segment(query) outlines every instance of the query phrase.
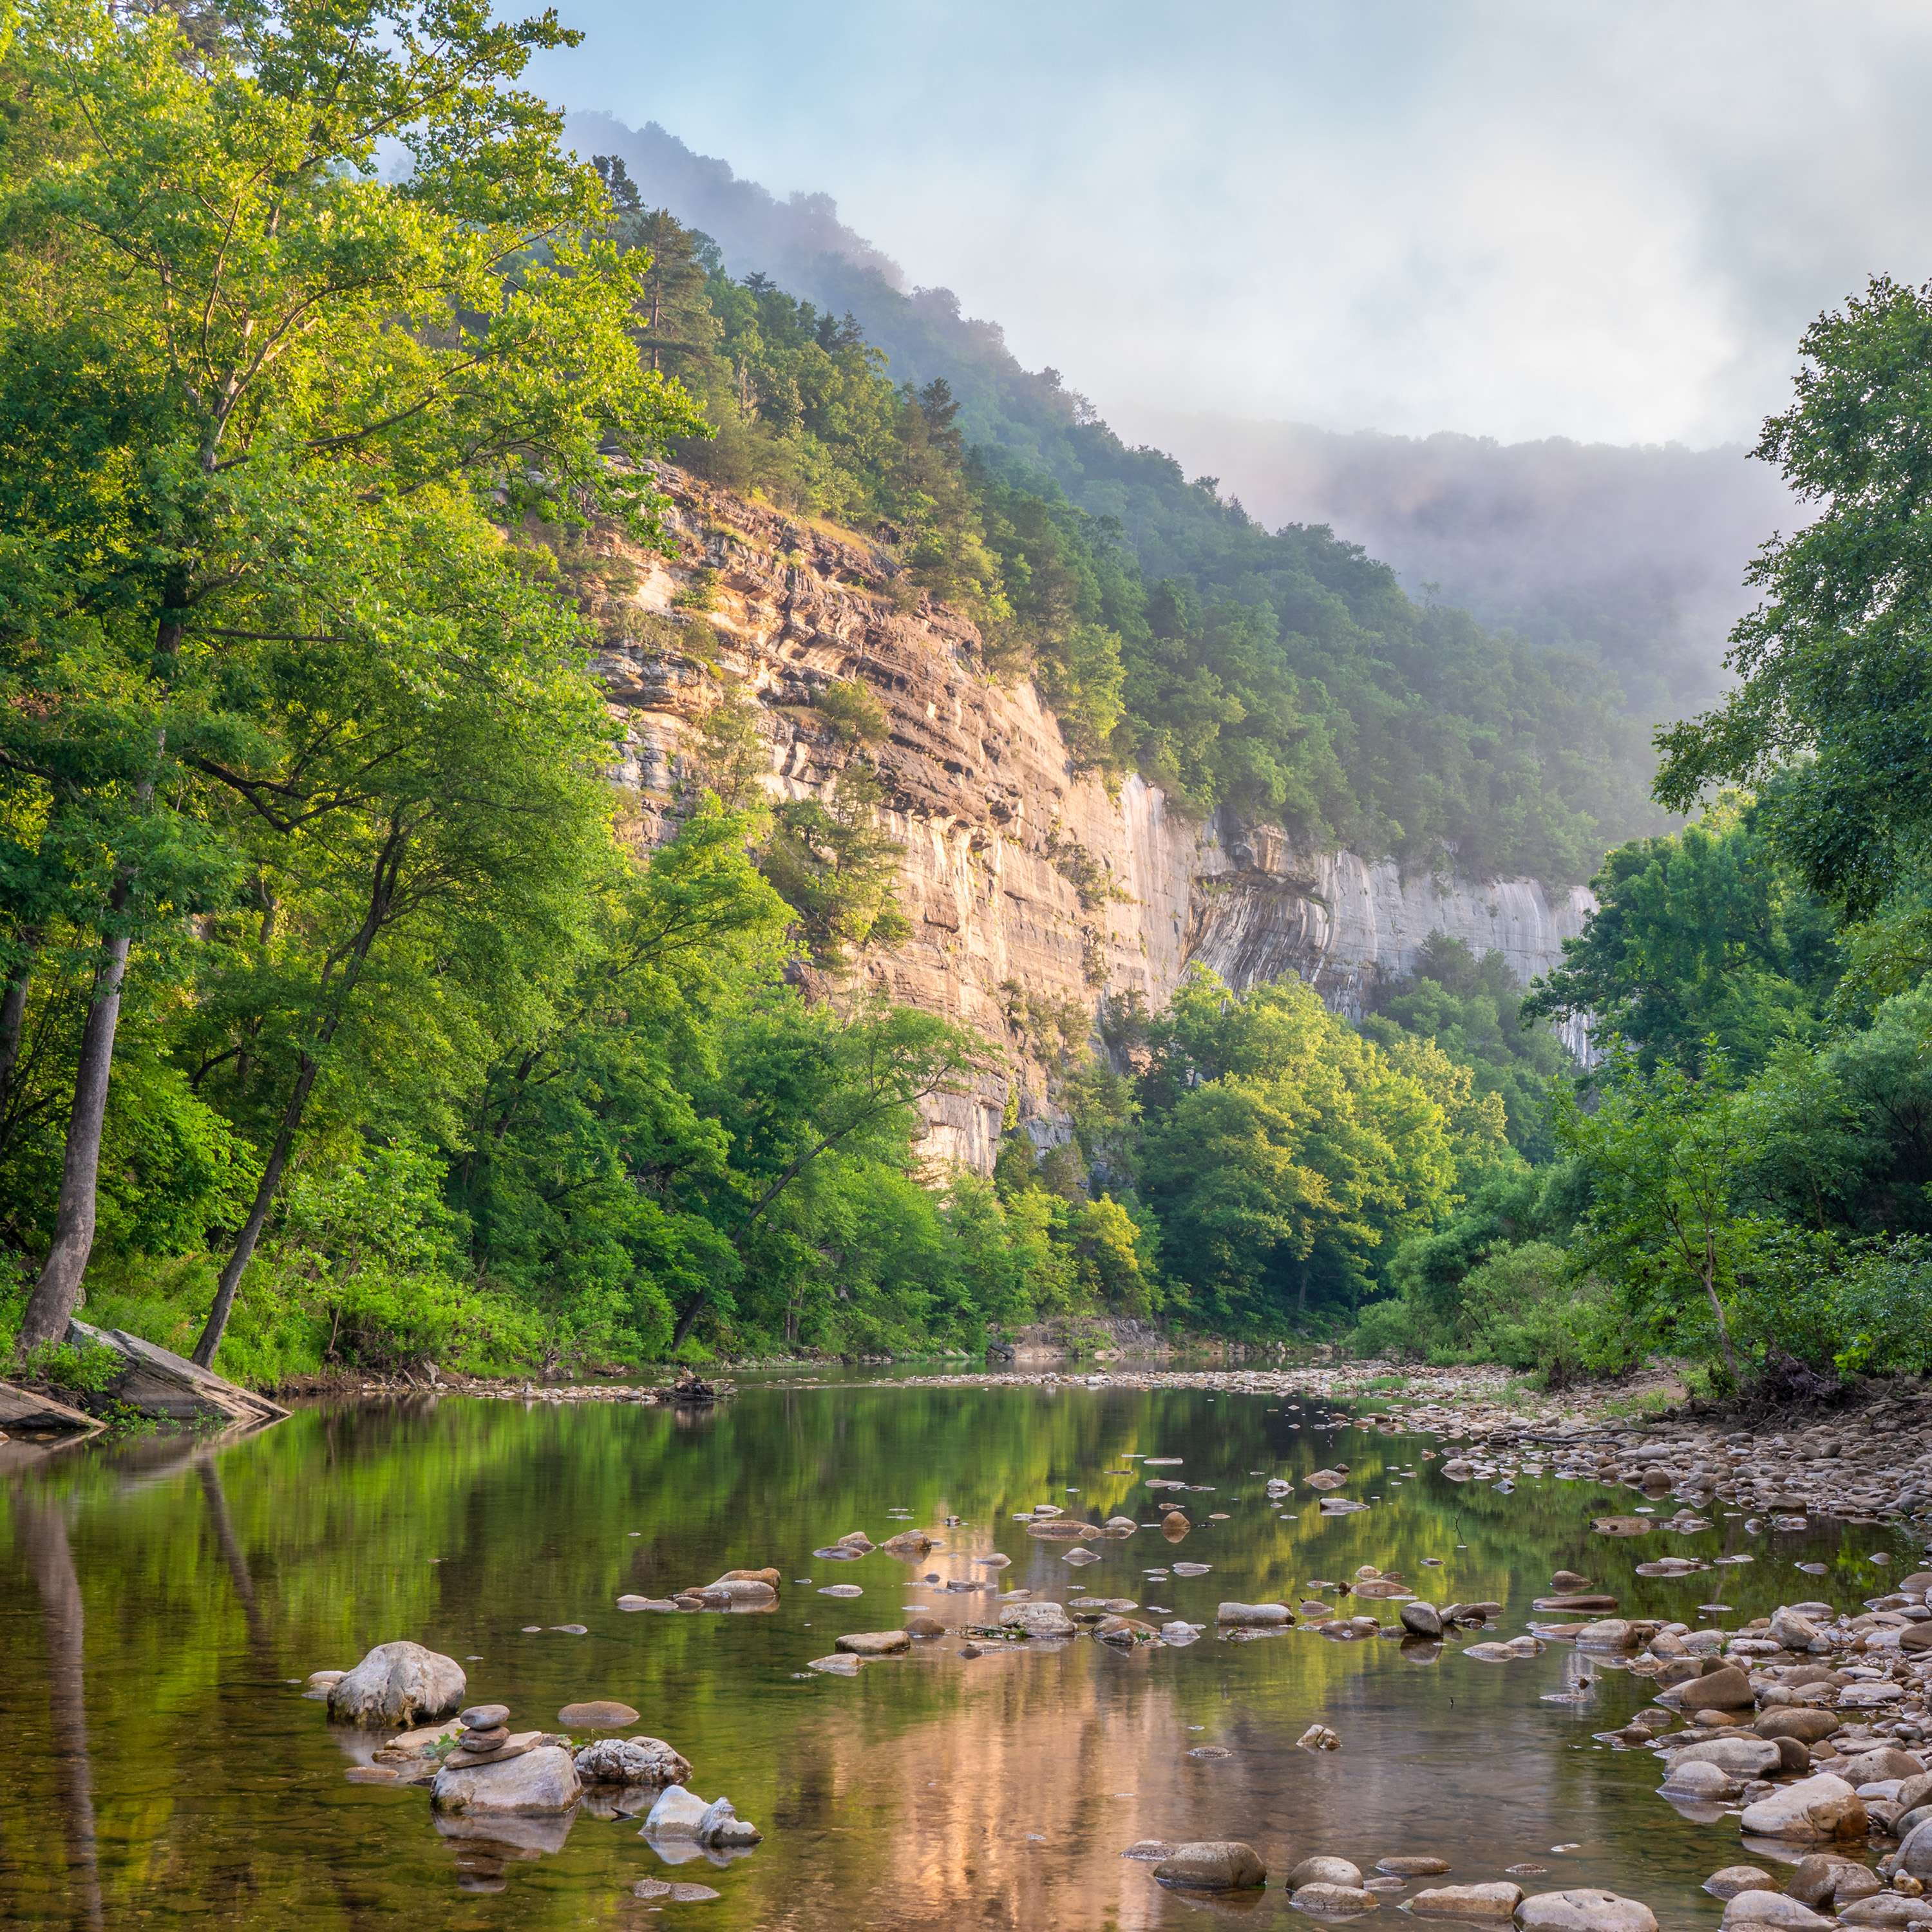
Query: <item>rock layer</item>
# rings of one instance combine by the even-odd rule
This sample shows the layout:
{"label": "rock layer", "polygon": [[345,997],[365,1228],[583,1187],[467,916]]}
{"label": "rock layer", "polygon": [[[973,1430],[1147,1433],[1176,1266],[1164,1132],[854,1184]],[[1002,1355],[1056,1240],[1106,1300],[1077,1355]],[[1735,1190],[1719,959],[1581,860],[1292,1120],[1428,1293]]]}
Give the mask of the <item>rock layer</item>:
{"label": "rock layer", "polygon": [[1055,718],[1030,681],[990,677],[979,632],[959,615],[906,588],[886,554],[860,537],[734,497],[670,472],[671,525],[682,554],[675,563],[628,551],[613,536],[578,582],[603,640],[597,664],[626,733],[620,780],[638,794],[646,836],[666,830],[680,785],[701,764],[700,722],[728,686],[755,699],[774,798],[825,796],[854,754],[812,701],[833,682],[862,682],[883,707],[885,736],[866,749],[885,787],[888,829],[904,848],[898,894],[910,936],[860,961],[860,978],[893,998],[967,1023],[1000,1046],[1011,1064],[971,1092],[934,1102],[926,1152],[991,1168],[1010,1095],[1025,1129],[1042,1144],[1064,1134],[1047,1098],[1046,1064],[1067,1013],[1090,1019],[1100,994],[1139,995],[1158,1008],[1191,963],[1208,965],[1237,988],[1299,974],[1340,1011],[1358,1018],[1377,977],[1406,971],[1432,932],[1444,932],[1503,956],[1523,981],[1555,964],[1592,904],[1581,888],[1552,893],[1530,879],[1487,882],[1403,875],[1393,860],[1302,850],[1279,826],[1190,818],[1138,776],[1112,788],[1078,769]]}

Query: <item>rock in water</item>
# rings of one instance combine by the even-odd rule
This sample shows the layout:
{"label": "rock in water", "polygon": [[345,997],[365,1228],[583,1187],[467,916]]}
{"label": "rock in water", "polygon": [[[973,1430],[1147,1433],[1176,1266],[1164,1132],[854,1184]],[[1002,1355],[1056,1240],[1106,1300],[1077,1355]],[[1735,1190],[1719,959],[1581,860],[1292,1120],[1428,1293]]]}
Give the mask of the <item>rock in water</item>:
{"label": "rock in water", "polygon": [[559,1712],[559,1722],[568,1730],[615,1730],[638,1722],[640,1714],[632,1707],[614,1700],[601,1700],[570,1703]]}
{"label": "rock in water", "polygon": [[1181,1844],[1154,1867],[1154,1876],[1161,1882],[1178,1888],[1217,1891],[1234,1891],[1258,1888],[1266,1885],[1266,1866],[1251,1846],[1238,1841],[1199,1841]]}
{"label": "rock in water", "polygon": [[496,1763],[464,1768],[445,1768],[436,1774],[431,1788],[431,1804],[436,1810],[460,1814],[547,1815],[568,1811],[580,1795],[581,1786],[568,1753],[560,1747],[544,1744]]}
{"label": "rock in water", "polygon": [[694,1834],[698,1844],[717,1850],[748,1846],[760,1842],[763,1834],[754,1824],[738,1816],[729,1798],[720,1797],[708,1806]]}
{"label": "rock in water", "polygon": [[1720,1868],[1705,1881],[1702,1889],[1719,1899],[1728,1900],[1742,1892],[1754,1890],[1773,1891],[1778,1888],[1770,1874],[1757,1868],[1740,1864]]}
{"label": "rock in water", "polygon": [[1353,1862],[1338,1857],[1317,1855],[1304,1858],[1287,1874],[1284,1882],[1291,1893],[1307,1886],[1317,1884],[1348,1888],[1360,1888],[1364,1874]]}
{"label": "rock in water", "polygon": [[682,1785],[675,1784],[666,1787],[656,1799],[646,1819],[641,1833],[645,1836],[695,1841],[698,1828],[711,1812],[710,1804]]}
{"label": "rock in water", "polygon": [[1428,1638],[1439,1637],[1442,1633],[1442,1622],[1438,1611],[1434,1605],[1418,1600],[1403,1604],[1397,1614],[1402,1628],[1413,1634]]}
{"label": "rock in water", "polygon": [[1376,1894],[1361,1888],[1318,1882],[1302,1886],[1294,1891],[1291,1901],[1298,1911],[1313,1916],[1334,1917],[1352,1916],[1378,1908],[1380,1902]]}
{"label": "rock in water", "polygon": [[1434,1888],[1417,1892],[1409,1901],[1408,1909],[1414,1916],[1444,1917],[1470,1920],[1505,1919],[1512,1917],[1523,1896],[1521,1887],[1511,1882],[1498,1882]]}
{"label": "rock in water", "polygon": [[1604,1890],[1582,1888],[1533,1895],[1523,1899],[1516,1914],[1522,1932],[1657,1932],[1658,1920],[1651,1909],[1640,1902]]}
{"label": "rock in water", "polygon": [[401,1640],[377,1646],[328,1691],[328,1709],[332,1720],[369,1726],[407,1724],[422,1718],[434,1718],[454,1711],[463,1702],[466,1687],[464,1670],[454,1660],[412,1642]]}
{"label": "rock in water", "polygon": [[1881,1891],[1838,1908],[1841,1924],[1852,1927],[1886,1928],[1886,1932],[1901,1932],[1904,1928],[1932,1924],[1932,1898],[1906,1896],[1896,1892]]}
{"label": "rock in water", "polygon": [[1759,1926],[1780,1928],[1780,1932],[1826,1932],[1832,1921],[1796,1900],[1775,1892],[1748,1891],[1736,1894],[1726,1904],[1721,1925],[1734,1931],[1738,1927]]}
{"label": "rock in water", "polygon": [[910,1637],[904,1629],[890,1631],[849,1633],[835,1639],[836,1651],[860,1657],[878,1657],[902,1653],[910,1648]]}
{"label": "rock in water", "polygon": [[599,1739],[578,1752],[574,1762],[579,1778],[586,1784],[657,1786],[682,1785],[692,1773],[689,1762],[663,1740],[648,1737]]}
{"label": "rock in water", "polygon": [[999,1622],[1003,1627],[1020,1628],[1030,1638],[1052,1638],[1071,1636],[1076,1633],[1076,1625],[1060,1604],[1050,1601],[1012,1603],[1001,1608]]}
{"label": "rock in water", "polygon": [[1834,1775],[1825,1772],[1776,1790],[1744,1809],[1739,1822],[1745,1835],[1801,1842],[1853,1841],[1864,1839],[1869,1824],[1866,1808],[1851,1785]]}
{"label": "rock in water", "polygon": [[1294,1620],[1286,1604],[1274,1603],[1254,1604],[1229,1601],[1219,1604],[1216,1619],[1220,1624],[1250,1627],[1283,1627]]}

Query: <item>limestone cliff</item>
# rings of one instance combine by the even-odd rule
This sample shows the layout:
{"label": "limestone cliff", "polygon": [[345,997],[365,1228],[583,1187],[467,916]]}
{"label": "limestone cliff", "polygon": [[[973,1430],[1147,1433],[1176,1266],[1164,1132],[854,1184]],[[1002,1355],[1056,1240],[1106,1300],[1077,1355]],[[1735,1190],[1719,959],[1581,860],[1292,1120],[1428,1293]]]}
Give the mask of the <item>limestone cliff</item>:
{"label": "limestone cliff", "polygon": [[904,944],[859,962],[857,981],[972,1026],[1004,1050],[1009,1066],[973,1094],[939,1102],[927,1146],[933,1155],[990,1167],[1010,1098],[1036,1137],[1054,1132],[1042,1051],[1073,1006],[1090,1017],[1100,996],[1137,992],[1158,1007],[1191,962],[1204,962],[1237,988],[1298,973],[1340,1010],[1358,1018],[1376,976],[1405,971],[1432,932],[1453,932],[1478,951],[1500,950],[1524,981],[1554,963],[1591,908],[1582,890],[1551,893],[1530,879],[1487,883],[1402,876],[1393,861],[1298,850],[1277,826],[1188,818],[1138,776],[1110,787],[1077,771],[1054,718],[1030,682],[990,679],[974,626],[898,580],[892,562],[860,537],[671,476],[680,561],[632,555],[607,538],[580,578],[604,641],[598,666],[627,728],[623,781],[640,794],[648,826],[660,823],[698,720],[728,683],[754,695],[770,749],[770,790],[794,797],[833,788],[850,754],[812,701],[831,682],[862,680],[884,707],[887,735],[868,751],[886,788],[891,830],[904,848],[899,902],[912,928]]}

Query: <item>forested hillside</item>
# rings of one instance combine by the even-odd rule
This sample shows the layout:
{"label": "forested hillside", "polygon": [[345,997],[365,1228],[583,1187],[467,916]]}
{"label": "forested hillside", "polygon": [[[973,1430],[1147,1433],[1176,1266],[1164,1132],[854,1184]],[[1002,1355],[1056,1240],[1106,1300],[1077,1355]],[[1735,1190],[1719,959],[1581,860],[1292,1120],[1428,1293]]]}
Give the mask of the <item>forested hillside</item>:
{"label": "forested hillside", "polygon": [[[1208,472],[1265,525],[1327,526],[1394,568],[1413,598],[1469,610],[1481,622],[1600,666],[1646,727],[1711,700],[1720,682],[1724,637],[1747,607],[1738,578],[1760,542],[1802,515],[1774,472],[1736,448],[1615,448],[1551,440],[1511,446],[1459,434],[1413,438],[1188,415],[1158,394],[1118,403],[1114,436],[1052,371],[1023,369],[995,322],[970,318],[947,289],[910,289],[898,265],[839,220],[830,196],[796,194],[782,201],[654,123],[635,129],[604,115],[575,113],[566,125],[582,153],[611,152],[624,160],[647,197],[716,240],[733,274],[762,273],[823,309],[854,314],[902,380],[946,380],[959,400],[968,438],[1048,475],[1089,512],[1123,514],[1156,574],[1195,550],[1174,531],[1198,522],[1202,506],[1184,480]],[[1145,442],[1154,463],[1124,464]]]}
{"label": "forested hillside", "polygon": [[[1118,638],[1125,670],[1121,714],[1106,730],[1106,747],[1202,809],[1222,800],[1282,819],[1307,838],[1430,865],[1448,857],[1472,877],[1526,874],[1560,884],[1585,878],[1606,844],[1666,822],[1649,800],[1651,709],[1635,710],[1593,647],[1558,650],[1483,631],[1460,611],[1405,596],[1388,568],[1328,530],[1290,526],[1272,532],[1159,450],[1129,448],[1054,372],[1023,370],[993,327],[964,320],[946,292],[899,292],[880,260],[811,200],[783,208],[716,164],[700,164],[657,130],[640,135],[598,116],[572,121],[579,141],[608,139],[645,207],[661,175],[696,206],[712,208],[809,287],[815,301],[799,304],[761,272],[734,282],[710,238],[658,213],[660,236],[713,278],[709,370],[682,365],[720,422],[740,395],[768,430],[782,424],[835,447],[850,436],[837,400],[808,374],[814,332],[882,352],[888,380],[944,385],[949,429],[970,452],[988,540],[1016,497],[1070,558],[1083,585],[1078,619]],[[1070,694],[1062,645],[1016,582],[1011,634],[1037,658],[1056,702]],[[970,593],[975,562],[962,554],[938,590]],[[803,470],[790,489],[807,508],[829,506]],[[1013,532],[1004,554],[1028,568],[1024,533]],[[975,616],[1000,623],[998,602],[973,604]],[[750,482],[753,472],[725,465],[712,473]],[[752,290],[756,313],[726,290]]]}
{"label": "forested hillside", "polygon": [[[0,63],[0,1322],[26,1370],[85,1390],[97,1366],[66,1335],[76,1307],[256,1380],[443,1365],[560,1368],[703,1352],[982,1347],[991,1325],[1108,1310],[1237,1335],[1368,1332],[1388,1346],[1496,1352],[1559,1373],[1662,1341],[1703,1349],[1734,1379],[1774,1353],[1904,1364],[1924,1354],[1925,968],[1921,458],[1932,304],[1886,285],[1813,334],[1806,385],[1762,451],[1825,514],[1760,566],[1765,610],[1739,632],[1737,696],[1669,736],[1663,800],[1681,812],[1715,783],[1755,789],[1688,832],[1646,832],[1642,736],[1588,668],[1409,601],[1384,568],[1323,531],[1267,532],[1154,452],[1130,451],[1042,378],[1022,448],[938,377],[910,385],[854,320],[725,268],[608,155],[580,166],[518,76],[564,29],[413,6],[148,14],[53,0],[22,14]],[[849,594],[944,622],[961,677],[1039,681],[1076,760],[1107,780],[1142,771],[1174,802],[1415,863],[1574,879],[1598,868],[1606,910],[1526,1011],[1499,960],[1437,943],[1356,1029],[1298,980],[1233,992],[1197,970],[1162,1012],[1114,994],[1028,1016],[1069,1137],[1006,1135],[990,1178],[922,1162],[922,1108],[1005,1073],[986,1042],[931,1013],[863,996],[855,967],[906,934],[878,764],[884,710],[862,676],[800,686],[836,781],[809,796],[773,788],[773,745],[703,637],[718,573],[681,550],[671,608],[638,602],[641,561],[671,552],[667,463],[752,499],[767,526],[817,519],[867,566]],[[649,805],[612,781],[628,752],[592,661],[613,607],[650,672],[688,683],[701,715]],[[1580,1104],[1546,1016],[1592,1014],[1610,1058]],[[1092,855],[1054,850],[1082,902],[1109,890]]]}

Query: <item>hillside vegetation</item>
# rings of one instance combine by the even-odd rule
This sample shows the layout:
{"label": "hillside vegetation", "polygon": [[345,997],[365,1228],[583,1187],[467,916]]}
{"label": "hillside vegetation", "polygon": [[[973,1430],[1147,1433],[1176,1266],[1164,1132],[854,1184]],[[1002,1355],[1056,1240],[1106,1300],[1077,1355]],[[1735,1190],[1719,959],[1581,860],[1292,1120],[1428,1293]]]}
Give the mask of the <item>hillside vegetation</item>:
{"label": "hillside vegetation", "polygon": [[[725,1351],[981,1347],[990,1326],[1105,1309],[1245,1336],[1372,1330],[1390,1346],[1496,1352],[1558,1373],[1669,1340],[1740,1377],[1774,1354],[1916,1360],[1925,1165],[1923,620],[1918,499],[1927,305],[1888,285],[1814,334],[1807,386],[1764,450],[1827,512],[1762,565],[1766,611],[1739,633],[1738,697],[1669,739],[1664,802],[1682,812],[1714,782],[1755,788],[1688,832],[1647,831],[1643,746],[1591,670],[1406,598],[1388,572],[1322,531],[1268,532],[1154,453],[1127,451],[1044,376],[1028,446],[986,441],[944,380],[908,386],[856,323],[723,266],[611,162],[579,166],[519,76],[565,29],[400,1],[182,14],[36,0],[0,50],[0,1323],[27,1369],[85,1388],[94,1365],[64,1340],[77,1306],[245,1376],[586,1363]],[[904,934],[868,746],[883,714],[862,683],[822,693],[821,720],[849,754],[836,790],[776,802],[756,712],[717,677],[654,849],[608,778],[621,748],[588,657],[603,532],[669,548],[656,479],[665,460],[876,542],[901,598],[952,602],[981,626],[988,676],[1036,675],[1090,768],[1148,772],[1196,812],[1225,807],[1408,862],[1581,877],[1615,838],[1602,916],[1526,1013],[1498,962],[1437,944],[1356,1030],[1297,982],[1235,993],[1197,973],[1160,1014],[1116,1000],[1060,1016],[1054,1080],[1072,1138],[1049,1150],[1010,1134],[990,1178],[921,1163],[922,1107],[994,1072],[986,1044],[931,1014],[861,998],[852,964]],[[1580,1102],[1544,1015],[1588,1010],[1613,1054]]]}

